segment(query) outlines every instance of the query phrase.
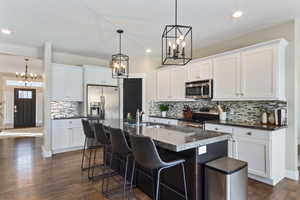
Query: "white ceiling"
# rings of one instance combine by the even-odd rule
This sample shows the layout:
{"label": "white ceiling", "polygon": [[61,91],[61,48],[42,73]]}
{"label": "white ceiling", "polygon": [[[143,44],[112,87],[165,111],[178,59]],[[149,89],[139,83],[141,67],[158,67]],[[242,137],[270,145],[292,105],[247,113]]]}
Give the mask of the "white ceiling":
{"label": "white ceiling", "polygon": [[[0,9],[0,28],[10,28],[14,33],[9,36],[0,35],[0,42],[12,43],[40,47],[44,41],[51,41],[56,50],[108,59],[110,55],[117,52],[118,46],[118,38],[115,32],[117,28],[125,29],[124,40],[124,52],[131,56],[145,55],[145,48],[152,48],[152,55],[160,55],[160,39],[164,25],[174,23],[174,0],[25,0],[1,0]],[[203,47],[217,42],[235,37],[258,29],[276,24],[282,23],[300,15],[300,0],[294,0],[182,0],[178,0],[179,8],[179,23],[193,26],[194,49],[198,47]],[[244,11],[244,16],[240,19],[234,21],[231,17],[232,12],[238,9]]]}

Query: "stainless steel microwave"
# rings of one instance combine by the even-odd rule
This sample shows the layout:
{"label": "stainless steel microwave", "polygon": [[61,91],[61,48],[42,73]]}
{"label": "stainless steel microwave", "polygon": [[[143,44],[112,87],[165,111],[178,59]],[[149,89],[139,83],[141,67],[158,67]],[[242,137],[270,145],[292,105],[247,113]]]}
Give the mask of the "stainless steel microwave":
{"label": "stainless steel microwave", "polygon": [[186,98],[201,99],[208,99],[212,98],[213,94],[213,82],[210,78],[210,80],[206,80],[191,82],[187,82],[185,85],[185,94]]}

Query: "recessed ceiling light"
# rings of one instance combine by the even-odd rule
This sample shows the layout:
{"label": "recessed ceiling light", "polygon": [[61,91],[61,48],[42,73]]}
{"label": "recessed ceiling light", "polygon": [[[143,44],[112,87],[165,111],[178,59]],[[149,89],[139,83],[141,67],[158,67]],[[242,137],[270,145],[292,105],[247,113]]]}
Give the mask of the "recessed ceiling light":
{"label": "recessed ceiling light", "polygon": [[1,33],[7,35],[9,35],[13,32],[11,30],[4,28],[2,30],[1,28]]}
{"label": "recessed ceiling light", "polygon": [[235,11],[232,15],[233,18],[239,18],[243,16],[243,12],[239,10],[237,11]]}
{"label": "recessed ceiling light", "polygon": [[151,53],[152,51],[152,50],[148,48],[147,50],[146,48],[146,53]]}

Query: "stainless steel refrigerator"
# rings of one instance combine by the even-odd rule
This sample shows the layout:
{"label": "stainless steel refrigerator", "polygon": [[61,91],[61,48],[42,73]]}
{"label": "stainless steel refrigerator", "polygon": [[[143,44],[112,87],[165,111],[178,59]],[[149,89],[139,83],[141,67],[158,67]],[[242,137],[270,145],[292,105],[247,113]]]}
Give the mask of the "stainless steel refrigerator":
{"label": "stainless steel refrigerator", "polygon": [[101,119],[119,119],[120,106],[119,101],[120,101],[119,94],[119,87],[107,86],[87,85],[87,113],[89,116],[98,117]]}

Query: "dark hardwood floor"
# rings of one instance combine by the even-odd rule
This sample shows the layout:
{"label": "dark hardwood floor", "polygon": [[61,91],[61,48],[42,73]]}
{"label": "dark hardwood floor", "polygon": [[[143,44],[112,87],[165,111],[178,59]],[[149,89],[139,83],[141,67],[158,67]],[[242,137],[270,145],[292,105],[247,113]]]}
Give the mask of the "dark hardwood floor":
{"label": "dark hardwood floor", "polygon": [[[94,200],[105,199],[100,193],[100,183],[88,181],[86,172],[81,172],[80,168],[81,158],[81,152],[79,151],[56,155],[49,159],[42,159],[41,152],[42,138],[18,138],[14,139],[0,139],[0,200],[89,200]],[[279,183],[275,188],[249,179],[248,194],[249,200],[300,200],[300,183],[285,179]],[[134,190],[138,199],[147,200],[150,199],[140,191]]]}

